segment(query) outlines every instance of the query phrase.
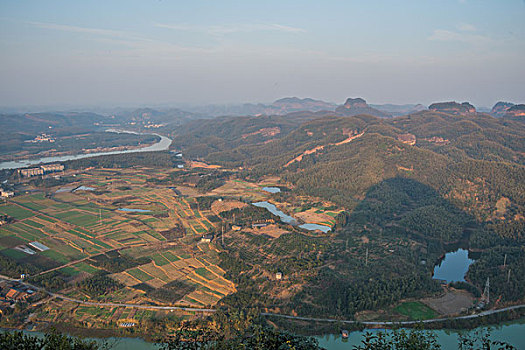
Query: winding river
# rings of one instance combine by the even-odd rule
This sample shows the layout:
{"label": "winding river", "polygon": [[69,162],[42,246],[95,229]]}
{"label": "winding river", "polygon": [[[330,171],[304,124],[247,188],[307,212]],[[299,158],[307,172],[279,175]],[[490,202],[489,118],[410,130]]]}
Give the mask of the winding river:
{"label": "winding river", "polygon": [[168,149],[172,141],[170,138],[154,133],[141,133],[125,130],[109,129],[105,132],[124,133],[143,135],[154,135],[160,137],[160,141],[152,145],[137,149],[117,151],[103,152],[83,154],[49,157],[12,161],[0,162],[0,170],[9,169],[15,169],[22,168],[45,163],[61,162],[92,157],[107,155],[142,152],[163,151]]}

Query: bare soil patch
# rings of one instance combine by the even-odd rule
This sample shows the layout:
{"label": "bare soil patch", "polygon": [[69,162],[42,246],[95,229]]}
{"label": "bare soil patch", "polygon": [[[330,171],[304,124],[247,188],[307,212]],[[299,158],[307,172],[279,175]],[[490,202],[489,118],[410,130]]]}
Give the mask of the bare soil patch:
{"label": "bare soil patch", "polygon": [[283,234],[289,232],[289,231],[283,229],[274,224],[272,224],[265,227],[253,229],[245,229],[244,231],[257,235],[265,235],[269,236],[273,238],[277,238],[281,236]]}
{"label": "bare soil patch", "polygon": [[185,186],[176,186],[176,188],[183,196],[194,197],[201,195],[197,190],[191,187]]}
{"label": "bare soil patch", "polygon": [[334,219],[332,217],[323,213],[318,213],[314,212],[318,209],[313,208],[306,211],[294,214],[295,217],[300,219],[305,222],[310,223],[317,223],[330,222]]}
{"label": "bare soil patch", "polygon": [[217,200],[217,201],[213,202],[211,206],[211,209],[213,213],[217,215],[222,212],[227,211],[238,208],[243,208],[249,205],[247,205],[247,204],[239,201],[233,200],[225,200],[221,201]]}
{"label": "bare soil patch", "polygon": [[438,312],[443,315],[448,315],[457,314],[465,310],[473,305],[475,298],[469,293],[467,291],[451,289],[446,294],[441,297],[437,298],[427,298],[420,301],[422,302]]}
{"label": "bare soil patch", "polygon": [[194,168],[198,168],[213,169],[217,169],[222,167],[218,165],[212,165],[199,161],[190,161],[189,163],[189,167]]}

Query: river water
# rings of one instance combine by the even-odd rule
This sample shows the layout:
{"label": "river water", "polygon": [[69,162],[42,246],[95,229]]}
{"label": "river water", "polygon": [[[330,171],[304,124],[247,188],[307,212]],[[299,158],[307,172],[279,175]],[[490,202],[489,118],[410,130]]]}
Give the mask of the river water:
{"label": "river water", "polygon": [[[525,319],[514,322],[492,327],[490,332],[492,340],[505,341],[519,349],[525,349]],[[329,350],[348,350],[352,349],[354,345],[359,345],[363,339],[364,332],[377,332],[380,330],[366,330],[362,332],[351,332],[348,339],[343,340],[340,335],[328,335],[317,337],[320,346]],[[458,350],[458,337],[460,332],[465,333],[466,331],[435,330],[436,337],[443,350]],[[487,330],[489,327],[484,326],[475,330]]]}
{"label": "river water", "polygon": [[[491,340],[505,341],[519,349],[525,349],[525,319],[491,327]],[[320,346],[328,350],[352,350],[354,345],[359,345],[364,338],[363,335],[367,332],[378,332],[378,330],[367,330],[362,331],[351,332],[348,339],[343,340],[340,335],[332,335],[316,336]],[[139,338],[108,338],[106,339],[94,339],[101,342],[106,341],[111,345],[110,350],[158,350],[159,346],[153,343],[147,342]],[[443,350],[458,350],[458,336],[462,331],[435,330],[436,337]],[[39,336],[43,336],[42,332],[34,332],[24,331],[24,333]],[[475,330],[485,330],[489,328],[485,326]]]}
{"label": "river water", "polygon": [[73,160],[106,155],[122,154],[127,153],[146,152],[167,150],[171,144],[172,140],[170,138],[154,133],[139,133],[131,131],[111,129],[109,129],[105,132],[128,133],[135,134],[154,135],[160,137],[160,141],[152,145],[138,149],[118,151],[105,152],[82,154],[51,157],[47,157],[32,159],[1,162],[0,165],[0,170],[7,169],[17,169],[44,163],[63,162]]}

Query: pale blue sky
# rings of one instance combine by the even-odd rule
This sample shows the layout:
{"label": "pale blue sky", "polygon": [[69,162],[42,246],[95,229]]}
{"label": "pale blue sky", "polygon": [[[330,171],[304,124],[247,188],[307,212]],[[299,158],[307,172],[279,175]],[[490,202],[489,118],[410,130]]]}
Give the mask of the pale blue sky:
{"label": "pale blue sky", "polygon": [[285,96],[313,97],[340,103],[347,97],[361,96],[373,103],[429,103],[439,100],[467,100],[482,106],[490,106],[498,100],[525,102],[525,0],[497,0],[283,1],[198,1],[108,1],[36,1],[0,0],[0,106],[41,105],[111,105],[116,106],[150,104],[266,102]]}

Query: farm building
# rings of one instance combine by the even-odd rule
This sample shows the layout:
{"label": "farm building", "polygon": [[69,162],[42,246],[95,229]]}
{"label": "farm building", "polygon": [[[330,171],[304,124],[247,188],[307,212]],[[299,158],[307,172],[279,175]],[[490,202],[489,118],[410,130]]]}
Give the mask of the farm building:
{"label": "farm building", "polygon": [[205,234],[207,235],[203,235],[201,239],[201,242],[209,243],[210,242],[213,240],[214,236],[213,234]]}
{"label": "farm building", "polygon": [[133,327],[137,324],[134,322],[123,322],[119,324],[119,327],[128,328]]}
{"label": "farm building", "polygon": [[27,245],[29,245],[34,248],[42,252],[43,251],[49,250],[50,248],[46,246],[45,245],[38,242],[32,242]]}
{"label": "farm building", "polygon": [[0,193],[1,197],[6,197],[6,198],[15,196],[13,191],[3,190],[4,189],[0,190]]}

